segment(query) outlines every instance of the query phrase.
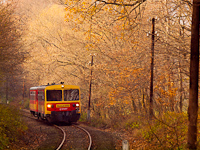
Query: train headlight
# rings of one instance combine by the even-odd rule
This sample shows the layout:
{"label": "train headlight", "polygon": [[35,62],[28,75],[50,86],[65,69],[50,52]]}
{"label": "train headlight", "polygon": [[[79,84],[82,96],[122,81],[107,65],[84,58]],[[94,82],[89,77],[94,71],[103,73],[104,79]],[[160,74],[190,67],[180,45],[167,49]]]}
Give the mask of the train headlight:
{"label": "train headlight", "polygon": [[80,106],[79,103],[76,103],[76,110],[78,114],[80,112],[79,107]]}
{"label": "train headlight", "polygon": [[53,108],[55,106],[52,104],[47,104],[47,108]]}

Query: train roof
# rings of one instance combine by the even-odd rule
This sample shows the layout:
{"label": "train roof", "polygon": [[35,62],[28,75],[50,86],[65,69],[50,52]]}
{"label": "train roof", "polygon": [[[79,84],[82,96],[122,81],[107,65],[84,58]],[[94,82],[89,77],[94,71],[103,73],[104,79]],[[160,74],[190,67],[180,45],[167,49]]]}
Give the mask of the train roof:
{"label": "train roof", "polygon": [[50,90],[57,89],[79,89],[79,86],[75,85],[69,85],[59,84],[56,84],[52,85],[46,85],[31,87],[30,90],[39,90],[46,89]]}
{"label": "train roof", "polygon": [[30,90],[36,90],[42,88],[43,89],[47,87],[48,86],[37,86],[33,87],[30,87]]}

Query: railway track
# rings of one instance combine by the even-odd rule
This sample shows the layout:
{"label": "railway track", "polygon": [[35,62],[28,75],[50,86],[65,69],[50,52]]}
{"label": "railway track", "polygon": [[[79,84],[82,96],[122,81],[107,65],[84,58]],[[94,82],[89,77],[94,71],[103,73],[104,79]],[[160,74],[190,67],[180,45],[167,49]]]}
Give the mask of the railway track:
{"label": "railway track", "polygon": [[[43,127],[42,128],[55,128],[59,129],[62,133],[62,137],[61,139],[61,134],[59,134],[60,136],[59,141],[61,142],[55,146],[55,143],[54,146],[56,148],[53,148],[57,150],[68,149],[75,149],[86,150],[84,149],[90,150],[92,145],[92,139],[90,133],[84,128],[80,126],[75,124],[69,125],[64,124],[58,125],[51,125],[47,124],[43,121],[35,118],[28,113],[31,113],[27,110],[22,110],[23,112],[27,112],[22,115],[27,118],[31,119],[36,122],[40,124],[42,124],[38,126],[45,126]],[[51,139],[55,139],[53,136]],[[41,143],[40,143],[41,145],[43,144]],[[40,128],[41,131],[41,127]],[[50,129],[46,129],[48,130]],[[58,130],[57,131],[58,133]]]}
{"label": "railway track", "polygon": [[53,125],[56,127],[61,130],[63,134],[63,138],[61,143],[60,144],[56,149],[56,150],[60,150],[64,143],[66,139],[66,134],[64,130],[60,127],[56,125]]}
{"label": "railway track", "polygon": [[[67,126],[62,127],[55,125],[54,126],[60,129],[63,133],[63,137],[62,141],[56,150],[60,150],[64,145],[66,146],[64,147],[76,148],[72,146],[74,146],[74,144],[68,144],[70,143],[74,143],[74,141],[72,142],[68,142],[66,145],[65,144],[66,140],[67,140],[66,137],[66,133],[69,134],[68,130],[69,131],[71,131],[71,127],[75,128],[84,132],[88,137],[89,142],[87,143],[89,143],[87,149],[90,150],[92,145],[92,139],[90,133],[85,129],[84,128],[77,125]],[[73,138],[71,139],[76,139],[72,137],[75,135],[71,136],[70,134],[68,137],[72,136],[71,137]],[[78,148],[76,149],[78,149],[82,148],[80,147]],[[80,143],[79,144],[84,144],[82,143],[84,142]],[[81,147],[84,149],[86,148]],[[69,141],[71,140],[69,139],[68,139]],[[85,141],[84,143],[86,143]],[[76,145],[78,146],[78,144]],[[74,134],[74,131],[73,132]]]}
{"label": "railway track", "polygon": [[27,145],[29,145],[29,149],[51,149],[64,150],[68,149],[85,150],[93,149],[98,150],[106,149],[113,150],[115,149],[115,136],[111,135],[111,134],[95,128],[82,124],[77,125],[77,124],[68,125],[64,124],[57,124],[57,126],[63,130],[59,129],[53,125],[45,122],[45,121],[36,118],[31,115],[29,110],[25,110],[25,111],[22,110],[23,119],[28,125],[30,131],[27,133],[29,136],[27,140]]}
{"label": "railway track", "polygon": [[87,133],[87,134],[89,138],[89,143],[88,150],[90,150],[92,145],[92,139],[90,133],[85,129],[79,126],[74,126],[82,130]]}

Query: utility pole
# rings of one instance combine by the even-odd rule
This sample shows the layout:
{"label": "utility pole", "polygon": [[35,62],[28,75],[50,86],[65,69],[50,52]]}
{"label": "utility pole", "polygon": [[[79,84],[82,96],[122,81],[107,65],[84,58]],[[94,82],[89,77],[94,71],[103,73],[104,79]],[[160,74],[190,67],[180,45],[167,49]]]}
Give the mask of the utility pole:
{"label": "utility pole", "polygon": [[191,46],[190,65],[190,77],[189,94],[189,98],[188,117],[188,122],[189,120],[188,129],[188,136],[187,145],[189,149],[197,149],[197,128],[198,108],[198,87],[199,67],[199,31],[200,11],[200,0],[193,0],[193,10],[192,17],[191,36]]}
{"label": "utility pole", "polygon": [[152,31],[151,35],[152,35],[151,52],[151,59],[150,74],[150,94],[149,109],[149,119],[152,119],[153,115],[153,79],[154,75],[153,77],[154,62],[154,44],[155,28],[155,18],[152,18]]}
{"label": "utility pole", "polygon": [[23,105],[25,96],[25,77],[24,75],[23,82],[23,93],[22,97],[23,97],[22,101],[22,105]]}
{"label": "utility pole", "polygon": [[93,59],[93,55],[91,55],[91,69],[90,74],[89,87],[89,96],[88,107],[87,120],[89,123],[90,121],[90,108],[91,96],[91,92],[92,78],[92,73]]}
{"label": "utility pole", "polygon": [[6,104],[9,104],[8,95],[9,91],[8,93],[9,87],[8,89],[9,83],[8,84],[9,76],[7,74],[6,81]]}

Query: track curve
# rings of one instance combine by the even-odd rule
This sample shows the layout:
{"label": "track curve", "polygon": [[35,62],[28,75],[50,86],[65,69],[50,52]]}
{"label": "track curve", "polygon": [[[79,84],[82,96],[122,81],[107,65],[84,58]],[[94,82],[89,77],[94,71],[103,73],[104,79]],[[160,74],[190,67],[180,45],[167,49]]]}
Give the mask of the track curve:
{"label": "track curve", "polygon": [[90,143],[89,141],[89,143],[88,150],[90,150],[92,145],[92,139],[90,133],[85,129],[79,126],[75,125],[72,126],[76,126],[75,127],[80,129],[87,133],[87,134],[89,138]]}
{"label": "track curve", "polygon": [[66,134],[64,130],[60,127],[56,125],[53,125],[59,129],[63,132],[63,140],[62,141],[56,150],[60,150],[64,143],[66,139]]}
{"label": "track curve", "polygon": [[[67,130],[71,127],[77,128],[78,130],[82,130],[83,132],[87,134],[87,136],[89,139],[89,145],[87,149],[90,150],[92,145],[92,138],[89,132],[85,129],[84,128],[77,125],[65,126],[61,127],[57,125],[53,125],[62,131],[63,133],[63,137],[62,141],[58,147],[57,149],[56,147],[56,150],[60,150],[63,146],[64,149],[65,146],[64,145],[66,142],[65,143],[66,139],[66,134]],[[86,143],[85,141],[84,143]]]}

